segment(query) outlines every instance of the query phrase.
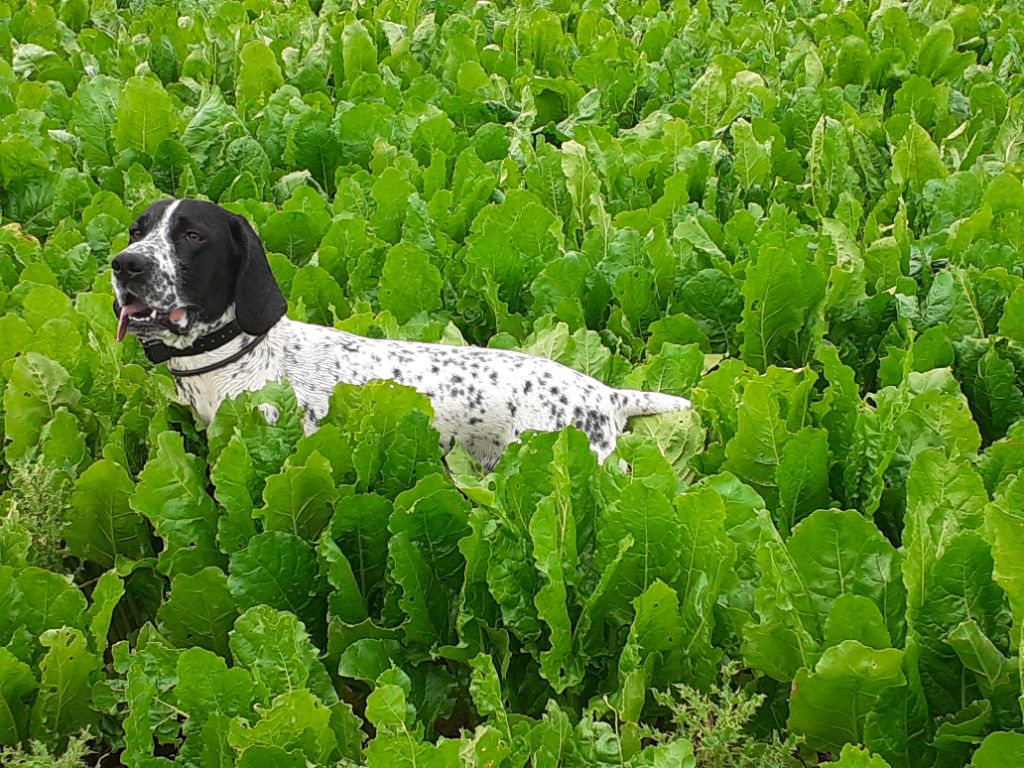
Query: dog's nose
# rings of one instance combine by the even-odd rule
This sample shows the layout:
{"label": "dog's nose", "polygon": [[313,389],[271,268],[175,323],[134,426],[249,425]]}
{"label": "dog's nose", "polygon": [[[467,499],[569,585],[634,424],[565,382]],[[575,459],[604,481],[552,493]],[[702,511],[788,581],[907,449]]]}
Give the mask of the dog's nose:
{"label": "dog's nose", "polygon": [[149,264],[147,259],[142,254],[126,251],[119,254],[113,259],[112,267],[113,272],[120,277],[127,278],[137,278],[146,274],[149,270]]}

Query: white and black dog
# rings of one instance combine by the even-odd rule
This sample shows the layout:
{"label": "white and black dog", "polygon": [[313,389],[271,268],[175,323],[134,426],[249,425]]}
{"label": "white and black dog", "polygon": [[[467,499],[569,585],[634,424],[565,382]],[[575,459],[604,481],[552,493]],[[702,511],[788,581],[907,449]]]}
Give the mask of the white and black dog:
{"label": "white and black dog", "polygon": [[165,200],[153,204],[130,227],[130,244],[112,260],[118,339],[130,332],[139,338],[151,362],[168,361],[180,396],[208,424],[223,400],[287,377],[305,414],[305,430],[311,433],[327,411],[330,394],[338,381],[361,385],[376,379],[391,380],[417,389],[431,400],[444,449],[457,440],[486,467],[493,467],[506,446],[526,430],[554,431],[573,423],[588,434],[593,448],[602,460],[612,451],[629,418],[689,408],[689,400],[664,394],[615,389],[553,361],[513,351],[365,338],[335,329],[294,321],[285,317],[287,304],[273,276],[262,243],[246,219],[207,201]]}

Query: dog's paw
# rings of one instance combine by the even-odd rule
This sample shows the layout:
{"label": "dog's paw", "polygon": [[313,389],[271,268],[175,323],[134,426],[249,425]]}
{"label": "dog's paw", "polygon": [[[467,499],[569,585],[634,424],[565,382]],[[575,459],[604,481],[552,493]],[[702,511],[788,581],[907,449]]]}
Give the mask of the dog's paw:
{"label": "dog's paw", "polygon": [[267,403],[263,403],[258,406],[258,408],[265,418],[268,424],[276,424],[280,415],[278,410],[274,405]]}

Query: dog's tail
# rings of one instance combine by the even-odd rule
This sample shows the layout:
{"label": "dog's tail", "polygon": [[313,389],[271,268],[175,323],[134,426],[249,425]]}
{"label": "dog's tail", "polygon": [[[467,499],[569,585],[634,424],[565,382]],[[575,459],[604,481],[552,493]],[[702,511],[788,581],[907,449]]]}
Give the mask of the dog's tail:
{"label": "dog's tail", "polygon": [[617,390],[615,394],[619,397],[613,399],[616,403],[619,415],[623,420],[636,416],[649,416],[687,409],[691,407],[691,402],[687,399],[662,393],[633,390]]}

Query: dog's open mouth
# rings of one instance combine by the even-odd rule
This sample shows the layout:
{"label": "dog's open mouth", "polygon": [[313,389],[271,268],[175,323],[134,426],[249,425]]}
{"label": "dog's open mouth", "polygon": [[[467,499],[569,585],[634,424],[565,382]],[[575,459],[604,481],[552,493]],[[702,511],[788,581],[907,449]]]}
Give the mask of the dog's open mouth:
{"label": "dog's open mouth", "polygon": [[177,307],[167,312],[163,312],[149,306],[134,297],[129,296],[126,304],[120,309],[117,333],[118,342],[122,340],[130,328],[136,335],[141,331],[166,329],[178,334],[183,334],[187,332],[191,323],[191,317],[185,307]]}

